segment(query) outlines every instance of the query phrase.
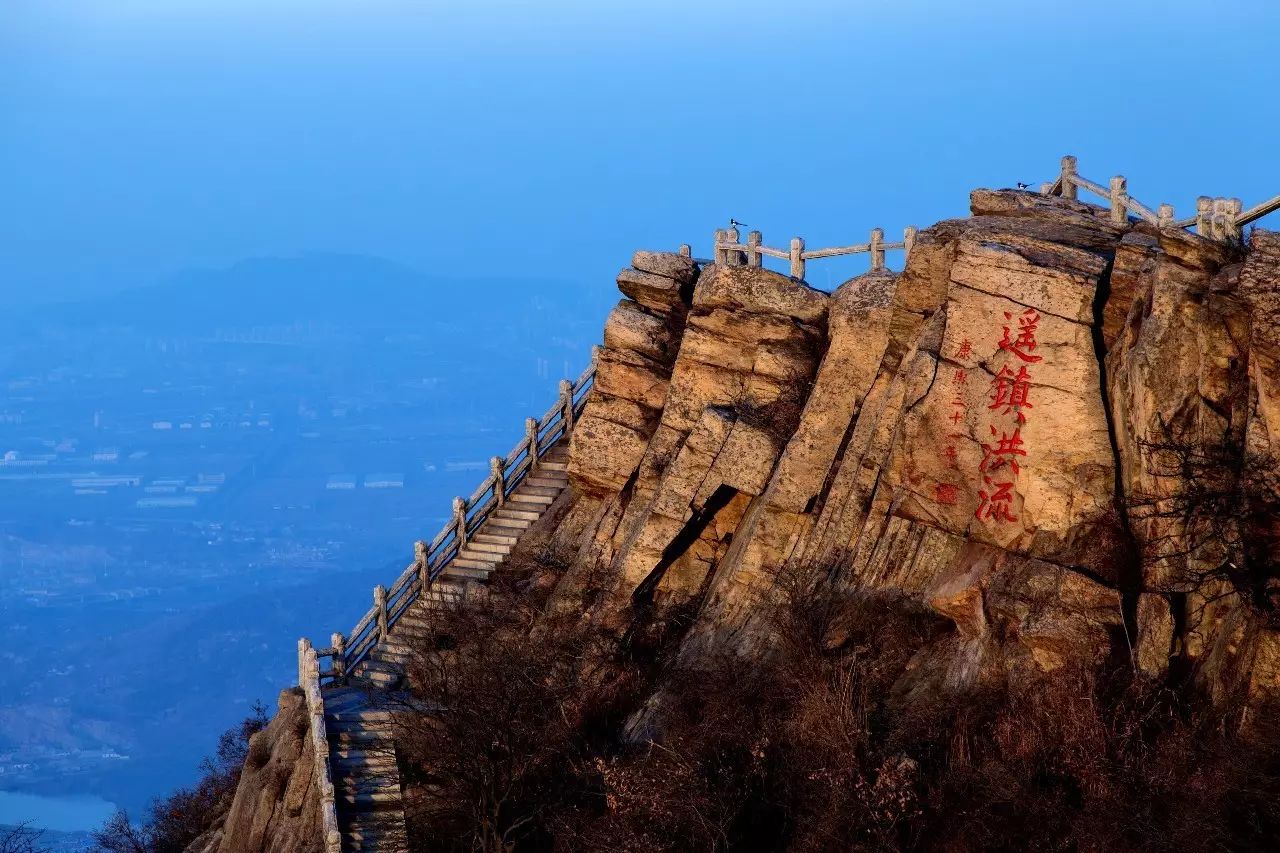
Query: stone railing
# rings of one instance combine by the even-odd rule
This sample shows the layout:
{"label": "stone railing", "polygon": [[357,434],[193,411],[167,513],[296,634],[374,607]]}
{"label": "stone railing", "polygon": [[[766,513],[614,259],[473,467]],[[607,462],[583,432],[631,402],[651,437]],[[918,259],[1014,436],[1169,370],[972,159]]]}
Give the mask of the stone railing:
{"label": "stone railing", "polygon": [[1119,225],[1125,223],[1131,213],[1144,221],[1165,228],[1188,228],[1194,226],[1197,234],[1213,239],[1228,240],[1239,240],[1244,226],[1273,212],[1280,209],[1280,196],[1276,196],[1245,211],[1239,198],[1199,196],[1195,216],[1177,220],[1173,205],[1161,204],[1154,210],[1131,197],[1127,190],[1127,182],[1124,176],[1113,176],[1106,187],[1082,177],[1078,174],[1076,157],[1070,155],[1062,157],[1060,175],[1055,182],[1042,184],[1040,193],[1076,199],[1081,188],[1109,201],[1112,221]]}
{"label": "stone railing", "polygon": [[373,605],[347,636],[333,633],[330,647],[313,650],[319,658],[329,657],[330,667],[318,674],[320,683],[342,682],[386,637],[398,620],[430,587],[447,565],[466,545],[470,538],[507,499],[553,445],[571,432],[576,418],[580,415],[595,377],[595,355],[592,362],[576,381],[561,380],[559,399],[541,419],[527,418],[525,436],[505,457],[493,457],[490,461],[490,473],[469,498],[454,497],[451,519],[430,543],[417,541],[414,560],[390,587],[376,586],[373,591]]}
{"label": "stone railing", "polygon": [[[713,243],[714,253],[711,259],[697,259],[701,263],[712,263],[736,266],[761,267],[765,256],[789,261],[791,277],[805,279],[807,261],[863,253],[870,253],[872,270],[885,269],[885,252],[893,250],[904,250],[904,258],[910,253],[917,231],[916,227],[906,227],[902,241],[886,242],[883,228],[872,228],[867,243],[827,248],[807,250],[803,237],[793,237],[787,250],[763,246],[761,232],[757,230],[749,231],[745,244],[740,242],[740,233],[736,227],[716,230]],[[691,248],[687,245],[681,245],[679,252],[684,255],[691,255]]]}
{"label": "stone railing", "polygon": [[320,800],[324,853],[341,853],[341,838],[337,818],[334,788],[330,760],[330,755],[320,683],[320,673],[317,652],[305,638],[298,643],[298,683],[303,692],[309,716],[311,738]]}

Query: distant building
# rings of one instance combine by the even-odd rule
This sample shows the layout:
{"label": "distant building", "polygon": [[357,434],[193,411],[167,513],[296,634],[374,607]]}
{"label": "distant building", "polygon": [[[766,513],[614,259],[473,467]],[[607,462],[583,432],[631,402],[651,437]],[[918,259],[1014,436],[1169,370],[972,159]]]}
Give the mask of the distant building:
{"label": "distant building", "polygon": [[326,483],[326,489],[333,490],[348,490],[355,489],[356,485],[356,479],[355,475],[345,474],[336,474],[330,476]]}
{"label": "distant building", "polygon": [[143,498],[136,501],[137,508],[183,508],[196,506],[198,502],[197,498],[193,497],[161,497]]}
{"label": "distant building", "polygon": [[172,422],[168,421],[154,421],[151,427],[155,430],[171,430],[173,426]]}
{"label": "distant building", "polygon": [[366,475],[364,482],[365,488],[402,488],[404,484],[404,475],[401,473],[379,473]]}

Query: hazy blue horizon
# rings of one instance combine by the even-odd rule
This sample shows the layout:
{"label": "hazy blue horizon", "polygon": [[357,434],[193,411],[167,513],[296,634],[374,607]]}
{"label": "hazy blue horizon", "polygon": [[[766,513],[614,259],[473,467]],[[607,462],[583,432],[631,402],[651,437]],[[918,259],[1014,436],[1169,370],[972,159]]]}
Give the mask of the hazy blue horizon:
{"label": "hazy blue horizon", "polygon": [[499,0],[457,3],[205,0],[10,0],[0,18],[0,218],[0,296],[10,305],[53,301],[154,283],[189,268],[219,268],[253,257],[333,251],[387,258],[434,276],[571,279],[605,289],[633,249],[701,245],[731,216],[760,228],[775,246],[800,233],[813,244],[850,243],[878,224],[890,232],[964,213],[969,189],[1051,179],[1061,153],[1075,153],[1088,177],[1125,173],[1136,198],[1188,211],[1197,194],[1239,195],[1247,204],[1280,191],[1280,164],[1264,152],[1277,120],[1264,101],[1280,75],[1268,54],[1280,29],[1280,9],[1258,1],[1208,7],[1192,2],[985,4],[799,2],[782,9],[758,2],[595,4],[561,1],[532,9]]}

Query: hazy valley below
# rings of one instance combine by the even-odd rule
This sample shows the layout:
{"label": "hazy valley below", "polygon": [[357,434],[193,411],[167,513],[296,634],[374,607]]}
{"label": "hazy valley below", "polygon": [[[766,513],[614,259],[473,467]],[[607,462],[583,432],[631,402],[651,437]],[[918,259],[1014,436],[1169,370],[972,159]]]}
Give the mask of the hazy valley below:
{"label": "hazy valley below", "polygon": [[413,539],[432,537],[446,519],[451,496],[469,494],[487,471],[487,459],[518,441],[525,416],[540,415],[554,400],[557,381],[584,368],[611,294],[562,283],[440,281],[375,258],[317,256],[248,261],[226,270],[184,274],[165,284],[90,302],[42,307],[4,319],[0,356],[0,641],[4,688],[0,704],[0,823],[31,817],[63,830],[89,827],[114,803],[137,813],[151,797],[192,780],[219,732],[275,697],[294,678],[296,638],[346,630],[359,616],[371,586],[411,559]]}

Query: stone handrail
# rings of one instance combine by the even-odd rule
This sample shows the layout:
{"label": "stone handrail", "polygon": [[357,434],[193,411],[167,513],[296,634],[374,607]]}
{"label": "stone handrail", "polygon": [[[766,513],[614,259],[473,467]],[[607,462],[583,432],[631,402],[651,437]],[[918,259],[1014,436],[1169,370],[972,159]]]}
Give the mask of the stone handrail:
{"label": "stone handrail", "polygon": [[1119,225],[1126,222],[1130,212],[1145,221],[1163,228],[1188,228],[1193,226],[1199,235],[1218,240],[1240,240],[1243,226],[1280,209],[1280,194],[1245,211],[1239,198],[1199,196],[1195,216],[1179,220],[1175,218],[1174,206],[1162,203],[1155,211],[1129,196],[1125,176],[1113,176],[1106,188],[1078,174],[1076,157],[1068,155],[1061,159],[1060,174],[1056,182],[1041,184],[1040,192],[1044,195],[1055,195],[1071,199],[1077,198],[1079,189],[1084,189],[1109,201],[1112,221]]}
{"label": "stone handrail", "polygon": [[[714,257],[707,262],[736,266],[761,267],[765,256],[790,261],[790,276],[804,280],[807,261],[862,253],[870,253],[872,270],[885,269],[885,251],[903,249],[905,258],[910,252],[918,230],[914,227],[906,227],[902,241],[885,243],[883,228],[872,229],[867,243],[810,250],[806,250],[804,238],[793,237],[787,250],[763,246],[761,231],[755,230],[748,232],[746,244],[739,242],[740,234],[736,227],[715,230],[714,241]],[[689,245],[681,245],[680,253],[687,256],[691,254]]]}
{"label": "stone handrail", "polygon": [[324,853],[341,853],[341,838],[337,817],[334,787],[330,761],[330,754],[320,684],[320,673],[317,653],[308,640],[300,639],[298,646],[298,683],[303,692],[309,717],[309,725],[315,764],[315,773],[319,790],[324,849]]}
{"label": "stone handrail", "polygon": [[330,647],[312,650],[317,658],[329,657],[331,667],[318,673],[319,683],[342,682],[386,637],[398,620],[431,585],[454,557],[465,547],[470,538],[538,465],[538,461],[562,438],[568,435],[581,412],[595,375],[595,355],[593,351],[592,362],[576,381],[561,380],[559,399],[541,419],[527,418],[525,425],[525,437],[504,457],[494,456],[490,461],[490,473],[469,498],[453,498],[451,519],[432,541],[416,541],[414,559],[389,588],[378,584],[373,591],[373,605],[348,634],[333,633]]}

